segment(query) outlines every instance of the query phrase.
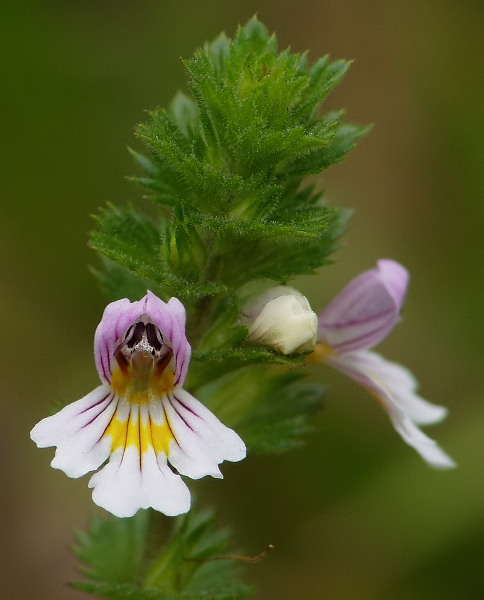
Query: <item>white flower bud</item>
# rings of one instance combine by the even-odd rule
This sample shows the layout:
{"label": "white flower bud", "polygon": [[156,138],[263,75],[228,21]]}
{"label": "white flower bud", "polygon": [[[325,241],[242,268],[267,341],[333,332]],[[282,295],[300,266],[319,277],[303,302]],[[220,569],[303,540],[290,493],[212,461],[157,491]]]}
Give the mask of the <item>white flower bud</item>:
{"label": "white flower bud", "polygon": [[298,351],[310,350],[315,345],[318,326],[318,320],[316,314],[312,311],[308,300],[300,293],[292,288],[280,286],[271,289],[250,303],[244,311],[244,322],[249,328],[248,339],[254,342],[271,347],[283,354],[288,354]]}

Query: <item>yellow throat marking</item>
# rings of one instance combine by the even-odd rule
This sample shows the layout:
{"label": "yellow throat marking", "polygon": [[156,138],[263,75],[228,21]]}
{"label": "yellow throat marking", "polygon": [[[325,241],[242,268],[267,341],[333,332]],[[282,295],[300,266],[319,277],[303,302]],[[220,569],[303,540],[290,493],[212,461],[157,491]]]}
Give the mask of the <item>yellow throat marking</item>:
{"label": "yellow throat marking", "polygon": [[167,368],[160,373],[155,371],[147,376],[144,375],[140,376],[134,371],[130,369],[123,371],[118,368],[113,371],[111,383],[111,387],[118,396],[127,400],[132,404],[138,404],[147,403],[155,397],[160,396],[174,388],[174,374],[172,370]]}
{"label": "yellow throat marking", "polygon": [[[161,405],[161,397],[169,391],[174,388],[174,373],[170,368],[166,368],[161,372],[154,370],[148,374],[140,375],[130,368],[123,370],[118,368],[112,373],[111,387],[122,403],[127,401],[129,405],[129,414],[126,419],[121,420],[119,406],[105,431],[104,436],[111,436],[111,451],[115,452],[118,448],[133,446],[139,449],[140,456],[152,447],[156,455],[160,451],[168,456],[170,443],[174,436]],[[158,404],[156,412],[163,414],[163,421],[159,424],[154,421],[149,411],[150,404]]]}
{"label": "yellow throat marking", "polygon": [[172,431],[165,417],[161,424],[156,424],[149,416],[145,423],[140,413],[133,408],[127,420],[121,421],[116,413],[103,435],[111,435],[112,440],[111,445],[111,451],[114,452],[119,448],[127,448],[130,446],[136,446],[141,456],[152,447],[155,453],[162,452],[168,457],[169,451],[170,443],[174,438]]}

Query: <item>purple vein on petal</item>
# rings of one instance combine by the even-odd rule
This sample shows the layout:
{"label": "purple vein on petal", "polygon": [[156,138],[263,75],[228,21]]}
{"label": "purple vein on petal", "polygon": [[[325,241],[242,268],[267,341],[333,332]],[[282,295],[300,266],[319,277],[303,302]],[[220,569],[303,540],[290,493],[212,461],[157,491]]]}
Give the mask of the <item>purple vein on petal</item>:
{"label": "purple vein on petal", "polygon": [[378,315],[371,315],[373,316],[357,319],[352,319],[344,321],[336,322],[324,322],[324,319],[320,317],[320,325],[327,328],[336,329],[340,329],[357,325],[360,325],[373,320],[376,318],[380,319],[385,316],[389,313],[395,312],[395,308],[391,307],[378,313]]}
{"label": "purple vein on petal", "polygon": [[[109,398],[109,400],[103,408],[85,424],[80,428],[83,429],[91,424],[102,414],[103,414],[110,405],[112,400],[114,396],[112,392],[106,396],[103,400],[104,401]],[[89,408],[94,408],[100,404],[98,402],[97,404]]]}
{"label": "purple vein on petal", "polygon": [[[176,413],[184,423],[188,429],[190,429],[192,432],[197,433],[196,432],[186,420],[182,415],[175,405],[171,400],[170,396],[168,394],[169,401],[172,407]],[[183,404],[177,397],[174,393],[173,395],[177,402],[183,406],[185,408],[186,408]]]}
{"label": "purple vein on petal", "polygon": [[185,410],[193,415],[198,418],[198,419],[203,420],[203,418],[191,408],[187,406],[184,402],[177,397],[175,396],[178,402]]}
{"label": "purple vein on petal", "polygon": [[112,391],[110,390],[104,397],[93,404],[89,406],[84,409],[79,413],[77,414],[81,415],[84,414],[97,406],[103,402],[110,396],[112,395]]}
{"label": "purple vein on petal", "polygon": [[[364,348],[367,346],[360,343],[368,338],[372,338],[384,331],[386,332],[388,328],[387,324],[384,324],[379,327],[371,331],[338,343],[338,342],[331,344],[332,348],[338,351],[344,350],[344,348],[348,346],[353,349],[359,349]],[[377,344],[372,344],[368,347],[371,347]]]}

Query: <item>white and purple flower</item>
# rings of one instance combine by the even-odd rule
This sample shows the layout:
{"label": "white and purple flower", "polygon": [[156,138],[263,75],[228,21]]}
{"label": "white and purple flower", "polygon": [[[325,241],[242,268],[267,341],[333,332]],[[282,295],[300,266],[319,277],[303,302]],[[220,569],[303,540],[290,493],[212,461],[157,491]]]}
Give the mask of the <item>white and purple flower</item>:
{"label": "white and purple flower", "polygon": [[403,266],[391,260],[378,260],[377,267],[361,274],[350,282],[330,304],[319,314],[318,341],[314,351],[308,358],[308,362],[327,364],[355,380],[372,393],[385,408],[396,430],[406,442],[416,450],[428,464],[437,468],[451,468],[456,464],[437,444],[420,430],[417,426],[437,423],[447,415],[447,409],[430,403],[416,394],[417,382],[414,377],[406,368],[385,359],[369,350],[387,336],[399,320],[408,282],[408,272]]}
{"label": "white and purple flower", "polygon": [[191,352],[185,333],[185,310],[181,302],[173,297],[167,304],[148,290],[145,297],[133,304],[127,298],[108,304],[95,333],[94,345],[95,361],[102,384],[83,398],[67,406],[58,413],[39,422],[30,433],[38,447],[57,446],[52,466],[75,478],[97,469],[110,459],[89,481],[94,502],[119,517],[127,517],[136,513],[138,509],[151,507],[169,516],[188,512],[190,505],[190,493],[180,474],[196,479],[207,475],[222,478],[218,465],[224,461],[240,461],[246,456],[245,444],[236,433],[224,425],[205,407],[182,387],[187,373]]}

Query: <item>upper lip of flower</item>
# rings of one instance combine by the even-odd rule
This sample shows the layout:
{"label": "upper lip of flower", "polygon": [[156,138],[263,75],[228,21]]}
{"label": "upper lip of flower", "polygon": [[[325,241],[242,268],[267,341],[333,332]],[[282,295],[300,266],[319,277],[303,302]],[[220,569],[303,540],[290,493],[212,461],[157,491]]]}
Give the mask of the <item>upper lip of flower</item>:
{"label": "upper lip of flower", "polygon": [[[145,326],[148,322],[152,323],[155,329],[155,338],[157,334],[156,329],[162,336],[162,342],[173,352],[174,372],[174,385],[183,385],[190,360],[191,350],[185,334],[185,310],[182,303],[177,298],[172,298],[165,304],[149,290],[145,297],[138,301],[132,303],[125,298],[112,303],[107,306],[95,333],[94,346],[96,366],[101,379],[106,383],[110,383],[112,376],[112,369],[118,344],[122,338],[128,334],[130,338],[140,333],[130,329],[141,321]],[[149,344],[155,346],[155,340],[150,332]]]}
{"label": "upper lip of flower", "polygon": [[382,259],[377,262],[377,267],[360,274],[347,285],[319,315],[318,339],[324,341],[340,354],[354,350],[358,350],[373,347],[388,335],[400,318],[400,311],[403,304],[408,283],[408,272],[404,267],[394,261],[386,259]]}

